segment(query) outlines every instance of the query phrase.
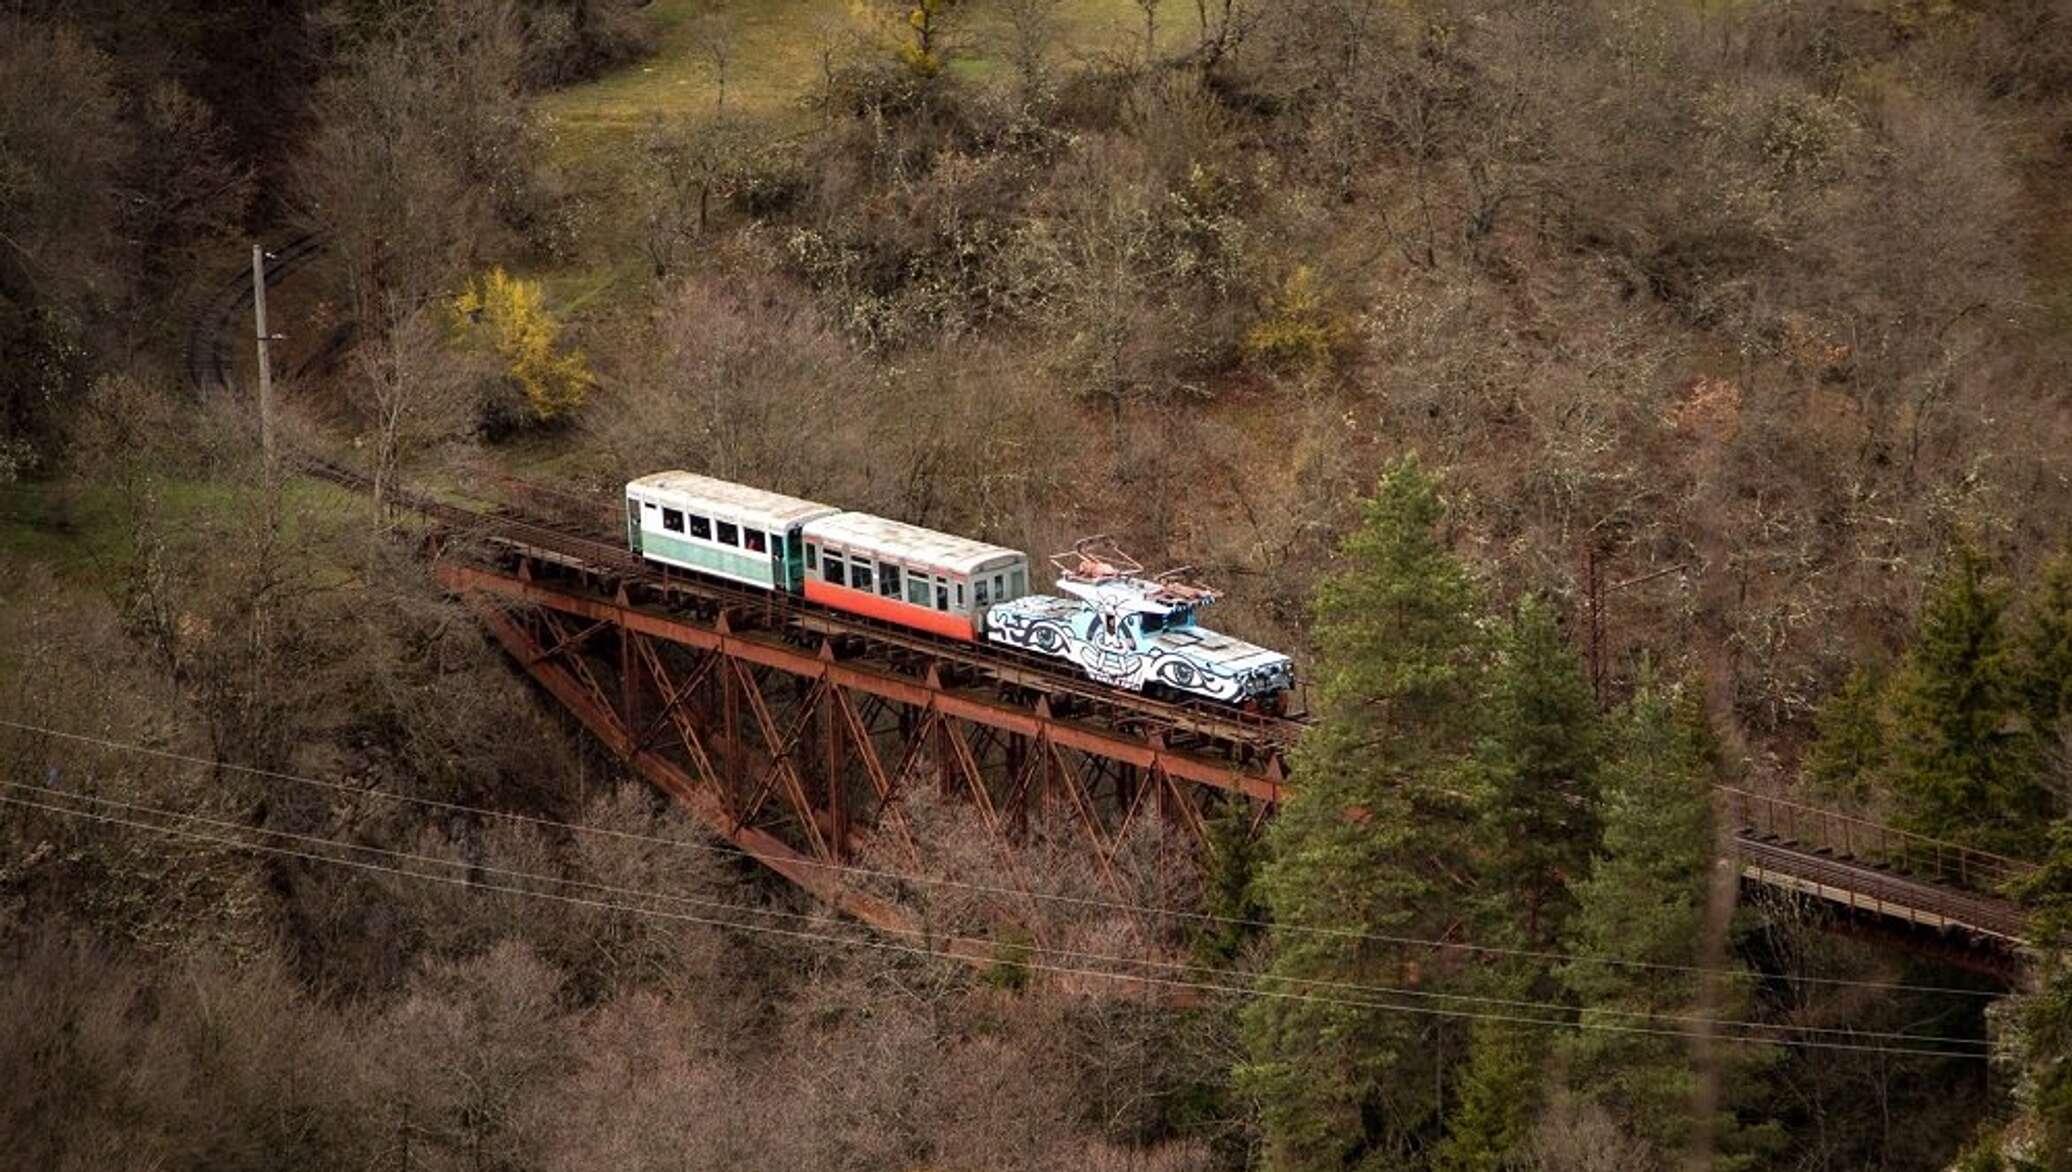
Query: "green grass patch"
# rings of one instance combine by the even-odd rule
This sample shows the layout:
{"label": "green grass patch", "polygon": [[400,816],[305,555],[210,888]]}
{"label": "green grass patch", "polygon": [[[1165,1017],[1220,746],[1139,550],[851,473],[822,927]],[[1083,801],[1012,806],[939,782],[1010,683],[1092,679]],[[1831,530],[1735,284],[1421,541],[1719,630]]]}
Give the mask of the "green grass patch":
{"label": "green grass patch", "polygon": [[[812,120],[805,101],[822,81],[822,47],[860,28],[843,0],[656,0],[647,9],[658,33],[655,53],[596,80],[547,95],[540,103],[562,162],[604,166],[615,149],[650,123],[702,119],[714,113],[719,95],[719,71],[704,44],[717,39],[727,51],[725,108],[736,115],[804,127]],[[1061,60],[1101,52],[1141,52],[1142,15],[1132,0],[1067,0],[1058,8],[1057,55]],[[963,78],[989,79],[1008,69],[999,52],[1004,41],[998,12],[977,2],[962,24],[952,71]],[[1161,53],[1184,49],[1197,35],[1194,13],[1187,6],[1171,5],[1161,15],[1158,38]]]}
{"label": "green grass patch", "polygon": [[729,111],[755,117],[806,116],[802,100],[818,70],[824,23],[845,18],[844,6],[825,0],[729,0],[715,7],[699,0],[657,0],[648,8],[660,34],[654,54],[592,82],[550,94],[540,103],[558,147],[570,161],[585,161],[597,150],[611,147],[655,121],[702,119],[714,113],[719,94],[719,72],[702,42],[710,35],[723,43],[728,55],[725,102]]}
{"label": "green grass patch", "polygon": [[[64,580],[83,583],[105,578],[108,568],[131,559],[135,551],[136,505],[116,485],[67,483],[0,486],[0,557],[14,564],[41,564]],[[218,481],[164,480],[155,483],[161,527],[173,536],[204,534],[237,522],[236,511],[252,507],[251,495]],[[360,497],[328,483],[295,479],[283,484],[283,526],[291,537],[311,518],[331,519],[366,509]]]}

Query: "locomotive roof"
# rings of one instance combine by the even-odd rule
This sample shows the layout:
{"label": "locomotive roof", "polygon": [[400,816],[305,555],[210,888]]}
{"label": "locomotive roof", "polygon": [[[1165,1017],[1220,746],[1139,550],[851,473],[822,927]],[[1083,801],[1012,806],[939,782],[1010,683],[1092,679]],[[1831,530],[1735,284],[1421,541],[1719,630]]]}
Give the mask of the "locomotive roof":
{"label": "locomotive roof", "polygon": [[854,512],[845,512],[815,519],[803,528],[808,538],[909,561],[920,562],[952,573],[969,574],[1001,558],[1026,558],[1022,551],[940,532],[873,515]]}
{"label": "locomotive roof", "polygon": [[680,470],[653,473],[628,483],[628,493],[639,491],[671,498],[669,503],[708,507],[735,519],[753,521],[767,528],[785,528],[802,521],[838,512],[835,507]]}

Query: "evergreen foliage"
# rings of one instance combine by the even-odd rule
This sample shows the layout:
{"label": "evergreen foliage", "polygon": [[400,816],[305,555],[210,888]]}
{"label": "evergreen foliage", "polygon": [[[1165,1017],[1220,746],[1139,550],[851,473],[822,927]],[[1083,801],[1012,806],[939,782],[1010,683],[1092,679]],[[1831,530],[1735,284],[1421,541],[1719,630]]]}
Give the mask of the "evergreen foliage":
{"label": "evergreen foliage", "polygon": [[1817,737],[1807,754],[1802,775],[1817,794],[1823,798],[1858,801],[1868,797],[1888,762],[1888,743],[1882,716],[1885,682],[1878,672],[1861,667],[1852,672],[1839,690],[1824,704],[1816,718]]}
{"label": "evergreen foliage", "polygon": [[2033,854],[2049,816],[2050,798],[2039,782],[2034,738],[2020,718],[2017,666],[2002,622],[2007,605],[2006,589],[1989,578],[1990,566],[1981,554],[1960,544],[1925,603],[1914,639],[1888,698],[1892,722],[1892,778],[1903,824],[1916,832],[2002,853]]}
{"label": "evergreen foliage", "polygon": [[[1579,957],[1613,956],[1649,964],[1692,965],[1697,961],[1713,844],[1709,778],[1697,723],[1673,689],[1651,683],[1644,686],[1616,717],[1616,749],[1603,774],[1603,853],[1576,892],[1577,907],[1565,939],[1565,950]],[[1676,1038],[1583,1029],[1559,1040],[1577,1095],[1600,1102],[1660,1153],[1681,1151],[1690,1133],[1696,1081],[1684,1040]],[[1697,976],[1687,972],[1614,966],[1576,959],[1558,969],[1559,978],[1580,1004],[1583,1024],[1630,1025],[1625,1013],[1689,1014],[1698,1000]]]}
{"label": "evergreen foliage", "polygon": [[2037,1131],[2035,1146],[2043,1172],[2072,1172],[2072,820],[2061,820],[2051,828],[2047,860],[2021,886],[2017,894],[2030,911],[2034,950],[2038,958],[2037,992],[2027,998],[2021,1016],[2027,1084],[2022,1093]]}
{"label": "evergreen foliage", "polygon": [[[1450,783],[1466,754],[1480,657],[1473,588],[1465,569],[1436,537],[1442,511],[1436,482],[1410,458],[1389,466],[1342,551],[1344,568],[1323,584],[1317,606],[1319,723],[1295,754],[1298,785],[1270,831],[1271,856],[1260,881],[1277,926],[1270,978],[1347,981],[1379,985],[1421,984],[1429,955],[1408,948],[1345,935],[1281,930],[1322,927],[1430,937],[1446,930],[1443,908],[1457,898],[1466,836],[1460,803]],[[1261,998],[1245,1009],[1244,1024],[1253,1060],[1239,1073],[1260,1106],[1268,1167],[1280,1170],[1402,1166],[1427,1142],[1442,1108],[1434,1065],[1444,1021],[1419,1015],[1325,1001]]]}
{"label": "evergreen foliage", "polygon": [[1242,798],[1229,798],[1217,816],[1209,820],[1202,855],[1203,884],[1202,911],[1208,918],[1193,945],[1197,963],[1221,967],[1236,961],[1259,933],[1258,926],[1270,913],[1258,890],[1259,844],[1254,840],[1252,802]]}
{"label": "evergreen foliage", "polygon": [[[1449,1118],[1447,1134],[1432,1162],[1437,1172],[1495,1172],[1524,1167],[1523,1157],[1544,1099],[1551,1039],[1545,1028],[1493,1020],[1477,1021],[1470,1034],[1470,1061],[1460,1080],[1457,1102]],[[1522,1000],[1538,993],[1543,970],[1535,965],[1507,974],[1495,984],[1493,995]]]}
{"label": "evergreen foliage", "polygon": [[1539,948],[1552,944],[1570,907],[1569,885],[1587,872],[1596,837],[1596,791],[1601,732],[1594,697],[1579,660],[1563,635],[1552,609],[1539,599],[1527,598],[1500,634],[1481,717],[1485,732],[1477,744],[1471,792],[1476,803],[1484,866],[1484,886],[1493,905],[1489,931]]}
{"label": "evergreen foliage", "polygon": [[2020,637],[2020,692],[2032,728],[2042,740],[2047,754],[2055,758],[2067,781],[2072,781],[2072,763],[2064,760],[2072,746],[2072,551],[2058,555],[2048,566],[2032,601]]}

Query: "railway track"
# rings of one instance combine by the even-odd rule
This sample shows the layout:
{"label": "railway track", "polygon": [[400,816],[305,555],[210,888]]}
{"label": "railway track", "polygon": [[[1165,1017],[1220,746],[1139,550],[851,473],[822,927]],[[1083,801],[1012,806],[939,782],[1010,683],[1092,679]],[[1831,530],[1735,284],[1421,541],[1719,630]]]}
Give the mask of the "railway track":
{"label": "railway track", "polygon": [[1868,913],[1936,930],[1971,933],[2018,946],[2027,933],[2027,917],[2010,901],[1921,880],[1870,861],[1839,855],[1828,849],[1744,830],[1736,834],[1735,845],[1744,876],[1757,882],[1824,900],[1847,909]]}
{"label": "railway track", "polygon": [[[229,389],[234,363],[234,342],[239,318],[248,315],[256,293],[248,269],[226,279],[208,299],[202,312],[190,325],[185,342],[184,367],[188,383],[198,391]],[[265,264],[265,279],[268,287],[318,256],[325,246],[321,234],[309,232],[293,239],[269,254]]]}
{"label": "railway track", "polygon": [[[1267,715],[1201,702],[1177,702],[1098,686],[1063,663],[1006,647],[955,640],[834,610],[789,595],[756,590],[648,563],[618,541],[615,509],[594,497],[480,468],[471,477],[491,482],[493,506],[459,504],[401,488],[387,491],[385,505],[417,515],[446,536],[448,549],[471,544],[491,556],[517,557],[565,568],[595,581],[600,591],[632,593],[662,612],[682,600],[738,615],[778,635],[844,641],[861,657],[909,657],[954,667],[1011,693],[1088,712],[1102,723],[1170,740],[1176,747],[1207,743],[1277,762],[1311,724],[1307,715]],[[2026,919],[2012,904],[1991,894],[1993,874],[1975,874],[1986,855],[1963,867],[1896,868],[1864,848],[1865,830],[1896,834],[1867,823],[1822,829],[1807,822],[1840,817],[1720,786],[1723,816],[1735,829],[1733,852],[1746,878],[1901,922],[2018,946]],[[187,371],[190,382],[201,391],[229,387],[236,325],[253,298],[249,273],[226,282],[188,334]],[[310,453],[289,449],[283,456],[297,472],[371,498],[374,487],[370,475]],[[291,241],[270,258],[264,274],[269,285],[320,254],[323,241],[313,233]],[[1778,812],[1768,806],[1792,807],[1790,832],[1777,833]]]}
{"label": "railway track", "polygon": [[[1002,685],[1108,712],[1141,728],[1278,752],[1291,747],[1309,723],[1305,716],[1255,713],[1209,703],[1190,703],[1122,692],[1099,685],[1057,661],[998,646],[956,640],[828,608],[785,594],[755,590],[656,566],[617,544],[565,523],[556,523],[508,508],[477,509],[406,491],[390,492],[388,504],[423,517],[455,535],[620,584],[637,582],[659,597],[692,596],[755,618],[767,627],[820,637],[851,638],[871,649],[895,651],[957,666]],[[301,473],[370,496],[373,482],[366,474],[302,452],[288,457]]]}
{"label": "railway track", "polygon": [[[609,511],[594,500],[497,472],[491,475],[504,498],[530,502],[531,507],[470,508],[402,489],[387,492],[387,505],[412,512],[454,533],[604,578],[643,583],[663,595],[688,594],[762,616],[777,625],[822,636],[851,637],[869,644],[956,664],[1002,684],[1126,714],[1141,726],[1279,752],[1292,745],[1308,723],[1306,717],[1252,713],[1204,702],[1177,701],[1129,694],[1098,685],[1055,661],[1013,649],[950,639],[822,607],[791,596],[751,590],[658,567],[599,535]],[[255,294],[249,273],[242,273],[225,281],[189,330],[186,351],[187,380],[200,392],[229,389],[238,319],[247,313]],[[374,482],[367,474],[307,452],[287,449],[283,457],[299,472],[371,498]],[[264,269],[268,287],[321,254],[324,244],[320,234],[306,233],[270,253]]]}

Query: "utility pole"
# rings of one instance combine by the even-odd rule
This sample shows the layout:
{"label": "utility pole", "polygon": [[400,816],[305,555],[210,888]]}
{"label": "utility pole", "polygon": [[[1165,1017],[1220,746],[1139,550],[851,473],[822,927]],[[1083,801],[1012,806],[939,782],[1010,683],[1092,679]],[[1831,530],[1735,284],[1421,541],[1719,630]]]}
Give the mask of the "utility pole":
{"label": "utility pole", "polygon": [[269,474],[274,467],[275,459],[269,343],[271,339],[267,329],[265,295],[264,248],[255,242],[252,251],[253,282],[258,366],[260,424],[263,455]]}

